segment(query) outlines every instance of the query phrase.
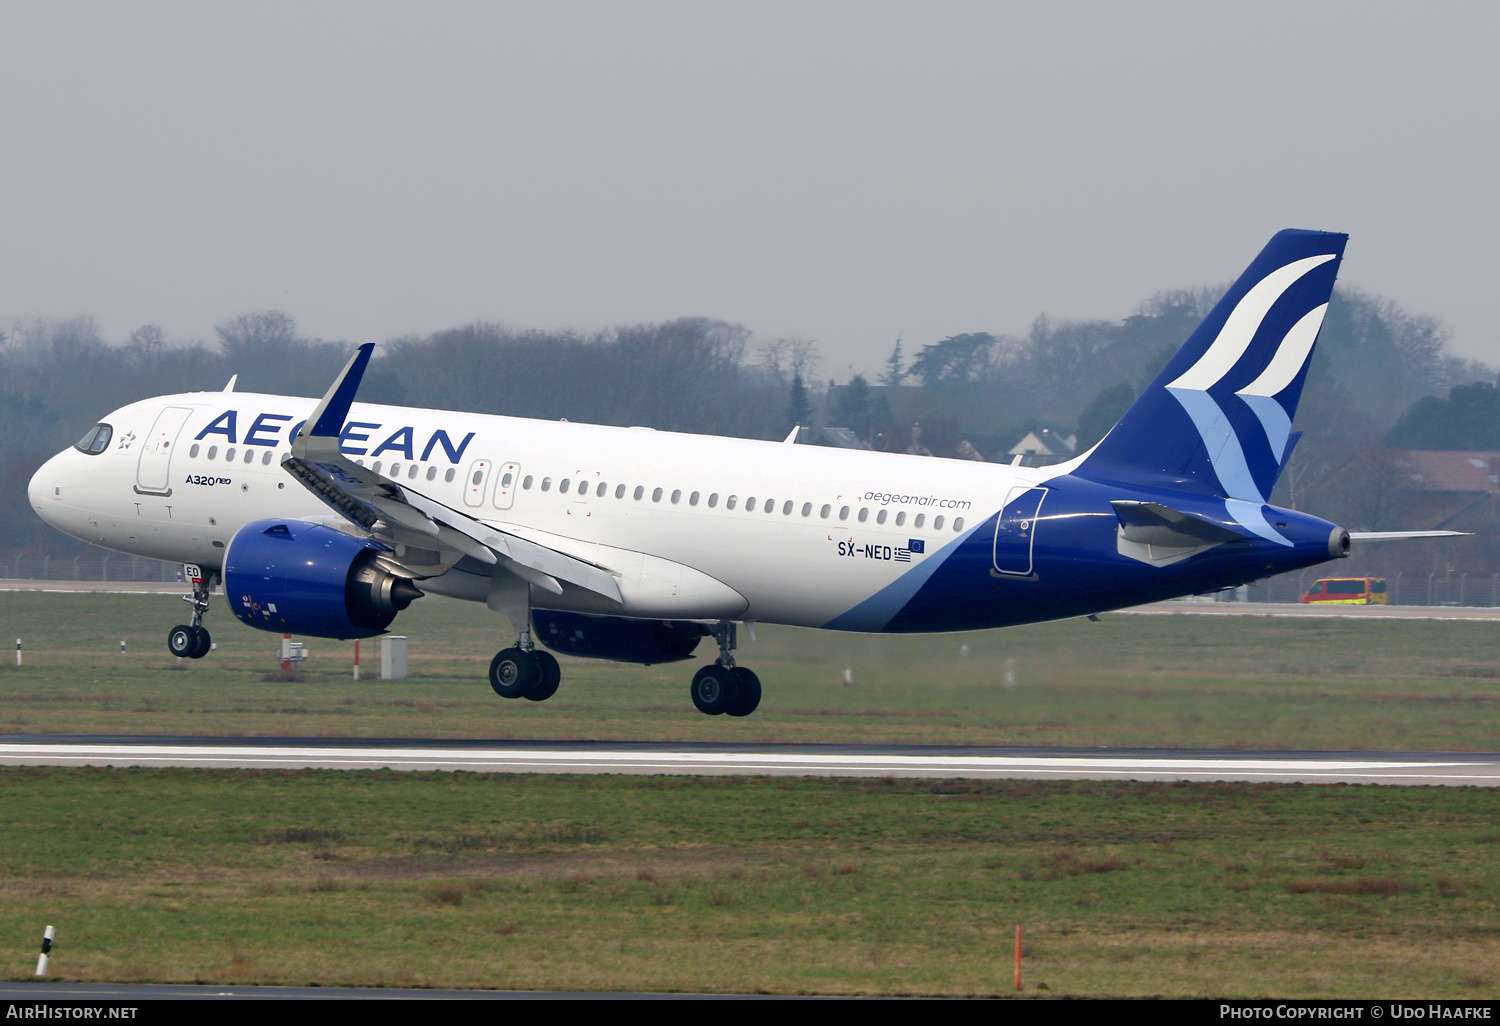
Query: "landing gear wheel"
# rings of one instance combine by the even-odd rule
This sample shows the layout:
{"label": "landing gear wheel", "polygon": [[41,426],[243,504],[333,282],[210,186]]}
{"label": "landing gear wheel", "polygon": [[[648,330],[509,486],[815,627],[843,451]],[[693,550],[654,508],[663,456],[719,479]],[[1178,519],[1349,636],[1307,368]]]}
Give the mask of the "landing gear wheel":
{"label": "landing gear wheel", "polygon": [[182,658],[196,658],[195,653],[197,645],[197,629],[187,625],[177,625],[169,631],[168,642],[169,651],[175,656]]}
{"label": "landing gear wheel", "polygon": [[713,663],[701,668],[694,676],[691,687],[691,697],[696,708],[706,715],[719,715],[733,708],[739,696],[739,685],[733,668]]}
{"label": "landing gear wheel", "polygon": [[503,698],[512,699],[523,697],[540,682],[542,674],[540,666],[532,655],[518,648],[512,648],[500,651],[490,663],[489,678],[492,689]]}
{"label": "landing gear wheel", "polygon": [[195,659],[201,659],[209,653],[212,647],[212,640],[210,634],[204,627],[191,628],[195,637],[193,648],[188,657]]}
{"label": "landing gear wheel", "polygon": [[528,700],[536,702],[544,701],[555,694],[560,684],[561,671],[557,660],[548,651],[534,650],[529,654],[537,664],[540,672],[539,681],[523,696]]}
{"label": "landing gear wheel", "polygon": [[733,667],[734,676],[738,687],[738,695],[736,700],[726,711],[728,715],[738,717],[748,716],[756,710],[761,698],[761,684],[756,674],[744,667]]}

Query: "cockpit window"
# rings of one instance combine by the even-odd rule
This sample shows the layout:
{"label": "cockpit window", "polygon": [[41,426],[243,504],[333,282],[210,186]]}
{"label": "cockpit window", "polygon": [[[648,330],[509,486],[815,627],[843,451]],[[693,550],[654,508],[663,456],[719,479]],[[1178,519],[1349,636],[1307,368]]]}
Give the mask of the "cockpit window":
{"label": "cockpit window", "polygon": [[112,436],[112,427],[107,424],[101,423],[90,428],[74,447],[87,454],[94,455],[100,454],[107,449]]}

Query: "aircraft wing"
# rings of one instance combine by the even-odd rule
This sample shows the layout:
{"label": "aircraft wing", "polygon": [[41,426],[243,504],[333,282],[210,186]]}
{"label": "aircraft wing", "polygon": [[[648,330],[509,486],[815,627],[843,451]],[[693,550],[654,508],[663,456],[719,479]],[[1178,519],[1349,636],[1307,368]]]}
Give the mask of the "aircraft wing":
{"label": "aircraft wing", "polygon": [[360,346],[296,438],[281,464],[288,473],[337,513],[393,547],[395,561],[416,577],[436,576],[466,556],[501,568],[553,594],[562,593],[561,580],[621,603],[618,576],[609,569],[541,545],[475,519],[443,503],[385,477],[347,457],[340,449],[340,436],[373,348],[372,342]]}

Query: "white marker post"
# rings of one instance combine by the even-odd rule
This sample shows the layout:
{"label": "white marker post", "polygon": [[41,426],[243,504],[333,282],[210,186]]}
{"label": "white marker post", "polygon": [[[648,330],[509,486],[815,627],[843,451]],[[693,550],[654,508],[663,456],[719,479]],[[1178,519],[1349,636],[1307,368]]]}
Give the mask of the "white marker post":
{"label": "white marker post", "polygon": [[126,642],[123,638],[120,643],[120,651],[122,655],[127,653],[127,649]]}
{"label": "white marker post", "polygon": [[46,975],[50,955],[55,937],[55,929],[52,925],[48,925],[45,930],[35,975],[39,977]]}
{"label": "white marker post", "polygon": [[360,678],[360,643],[357,638],[354,642],[353,681],[358,682]]}
{"label": "white marker post", "polygon": [[18,638],[16,641],[16,667],[22,667],[22,640]]}

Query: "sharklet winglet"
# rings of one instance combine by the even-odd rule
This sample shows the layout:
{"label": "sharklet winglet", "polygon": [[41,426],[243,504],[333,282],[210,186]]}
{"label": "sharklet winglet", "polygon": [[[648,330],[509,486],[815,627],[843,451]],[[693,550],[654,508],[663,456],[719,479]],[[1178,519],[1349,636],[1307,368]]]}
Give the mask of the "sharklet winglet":
{"label": "sharklet winglet", "polygon": [[374,342],[360,345],[322,400],[309,422],[313,426],[305,431],[312,437],[338,437],[341,433],[374,348]]}

